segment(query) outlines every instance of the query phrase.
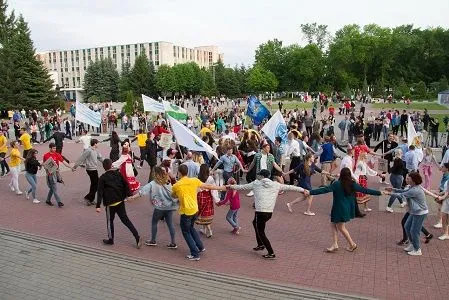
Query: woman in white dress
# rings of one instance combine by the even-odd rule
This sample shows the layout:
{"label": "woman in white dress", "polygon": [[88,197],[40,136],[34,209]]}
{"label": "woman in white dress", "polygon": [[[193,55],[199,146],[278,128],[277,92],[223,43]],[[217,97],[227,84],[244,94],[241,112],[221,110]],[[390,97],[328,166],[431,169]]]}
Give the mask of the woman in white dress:
{"label": "woman in white dress", "polygon": [[[378,176],[382,177],[382,174],[372,169],[367,165],[366,160],[366,153],[362,151],[359,156],[354,174],[358,181],[359,185],[363,187],[363,188],[367,188],[367,176]],[[370,201],[370,196],[360,192],[356,192],[356,198],[358,204],[364,204],[364,211],[367,212],[373,210],[368,207],[367,202]]]}

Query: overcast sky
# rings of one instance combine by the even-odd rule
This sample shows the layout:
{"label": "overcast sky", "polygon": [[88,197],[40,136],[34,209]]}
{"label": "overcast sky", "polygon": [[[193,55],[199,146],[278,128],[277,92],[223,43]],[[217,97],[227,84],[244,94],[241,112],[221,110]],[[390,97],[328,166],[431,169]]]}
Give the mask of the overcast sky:
{"label": "overcast sky", "polygon": [[391,27],[404,24],[413,24],[417,27],[441,26],[449,28],[449,0],[373,0],[369,1],[351,0],[296,0],[280,0],[274,1],[252,0],[158,0],[89,0],[8,0],[9,7],[22,14],[31,27],[33,40],[38,51],[72,49],[121,44],[162,41],[172,42],[178,45],[189,47],[204,45],[217,45],[224,56],[225,64],[251,64],[254,60],[255,49],[262,43],[270,39],[277,38],[288,44],[305,42],[300,33],[300,24],[315,22],[328,25],[332,33],[346,24],[355,23],[362,25],[373,23]]}

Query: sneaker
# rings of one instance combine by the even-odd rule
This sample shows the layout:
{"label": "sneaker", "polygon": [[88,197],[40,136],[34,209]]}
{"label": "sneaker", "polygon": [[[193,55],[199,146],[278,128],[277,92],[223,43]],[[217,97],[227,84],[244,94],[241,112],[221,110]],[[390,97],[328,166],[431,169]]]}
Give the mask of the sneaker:
{"label": "sneaker", "polygon": [[25,193],[25,198],[28,199],[30,198],[29,192],[27,190]]}
{"label": "sneaker", "polygon": [[136,239],[136,248],[139,249],[140,249],[142,245],[142,241],[141,237],[138,237],[138,239]]}
{"label": "sneaker", "polygon": [[290,203],[288,203],[286,204],[288,209],[290,213],[293,213],[293,211]]}
{"label": "sneaker", "polygon": [[438,223],[432,226],[435,228],[442,228],[442,223],[438,222]]}
{"label": "sneaker", "polygon": [[252,249],[255,251],[261,251],[265,249],[266,248],[262,245],[263,246],[257,246]]}
{"label": "sneaker", "polygon": [[18,191],[17,190],[16,195],[22,195],[24,193],[22,191]]}
{"label": "sneaker", "polygon": [[61,202],[58,202],[58,207],[60,207],[60,208],[64,206],[65,205]]}
{"label": "sneaker", "polygon": [[373,210],[370,208],[365,208],[364,210],[365,212],[369,212]]}
{"label": "sneaker", "polygon": [[415,251],[413,250],[414,251],[410,251],[409,250],[408,255],[415,256],[421,256],[422,254],[421,249],[419,249]]}
{"label": "sneaker", "polygon": [[5,176],[7,176],[10,172],[11,171],[7,171],[4,175]]}
{"label": "sneaker", "polygon": [[144,245],[151,246],[157,246],[157,242],[156,241],[148,240],[144,242],[146,244]]}
{"label": "sneaker", "polygon": [[440,236],[439,235],[438,239],[443,241],[444,240],[449,240],[449,235],[444,234]]}
{"label": "sneaker", "polygon": [[103,239],[102,242],[103,240],[103,244],[108,245],[114,245],[114,241],[110,239]]}
{"label": "sneaker", "polygon": [[46,204],[50,206],[54,206],[54,204],[50,201],[46,201]]}
{"label": "sneaker", "polygon": [[404,208],[407,204],[405,201],[401,203],[400,206],[402,208]]}
{"label": "sneaker", "polygon": [[251,191],[247,194],[245,195],[249,197],[254,196],[254,192],[252,191]]}
{"label": "sneaker", "polygon": [[11,183],[10,182],[9,186],[12,192],[13,191],[14,193],[15,189]]}
{"label": "sneaker", "polygon": [[36,204],[40,203],[40,201],[36,199],[32,199],[34,200],[32,201],[35,205]]}
{"label": "sneaker", "polygon": [[266,254],[261,256],[265,259],[269,259],[273,260],[276,259],[276,255],[274,254]]}
{"label": "sneaker", "polygon": [[408,244],[410,242],[407,240],[402,240],[396,243],[398,246],[404,246]]}
{"label": "sneaker", "polygon": [[393,213],[394,212],[392,208],[387,206],[385,210],[388,212]]}
{"label": "sneaker", "polygon": [[195,257],[191,255],[187,255],[186,258],[187,260],[192,261],[199,261],[200,259],[200,257]]}
{"label": "sneaker", "polygon": [[315,216],[315,213],[306,211],[305,213],[304,211],[304,215],[313,216]]}
{"label": "sneaker", "polygon": [[237,227],[236,230],[235,234],[238,235],[239,235],[241,227]]}
{"label": "sneaker", "polygon": [[432,238],[433,238],[433,234],[428,234],[430,235],[425,236],[425,241],[424,242],[425,244],[429,243]]}
{"label": "sneaker", "polygon": [[199,250],[199,253],[202,253],[206,251],[206,248],[202,248],[204,249]]}
{"label": "sneaker", "polygon": [[413,245],[411,243],[406,247],[405,246],[404,251],[408,252],[413,251],[414,251]]}
{"label": "sneaker", "polygon": [[167,245],[167,248],[172,249],[177,249],[178,247],[176,244],[172,243],[171,243]]}

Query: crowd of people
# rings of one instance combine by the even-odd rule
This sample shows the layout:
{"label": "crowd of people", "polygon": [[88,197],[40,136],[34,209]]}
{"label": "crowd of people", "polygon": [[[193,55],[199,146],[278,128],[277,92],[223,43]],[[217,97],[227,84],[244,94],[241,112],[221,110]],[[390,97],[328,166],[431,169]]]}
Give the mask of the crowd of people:
{"label": "crowd of people", "polygon": [[[182,235],[190,251],[186,259],[197,261],[205,250],[200,235],[209,238],[213,236],[214,207],[230,205],[226,218],[236,236],[242,230],[239,219],[241,189],[249,192],[245,195],[253,198],[254,217],[253,224],[257,243],[253,251],[267,250],[263,257],[267,259],[277,258],[265,231],[266,224],[272,217],[278,195],[288,191],[301,194],[286,205],[291,214],[295,204],[306,201],[307,205],[303,215],[314,216],[312,196],[333,192],[333,202],[331,212],[332,243],[325,251],[331,253],[338,251],[338,232],[342,233],[349,245],[346,250],[353,252],[357,247],[344,224],[356,217],[363,218],[370,210],[370,195],[390,195],[385,212],[393,212],[396,199],[407,211],[402,221],[403,237],[397,244],[407,246],[404,250],[411,255],[422,255],[419,234],[423,230],[426,244],[434,237],[422,225],[429,212],[426,194],[434,198],[439,206],[439,222],[434,226],[443,230],[440,240],[449,239],[449,200],[447,188],[449,177],[449,152],[446,144],[441,162],[437,162],[431,147],[425,148],[421,158],[417,145],[408,145],[406,126],[414,125],[419,133],[433,124],[426,111],[410,113],[413,124],[408,124],[408,113],[382,110],[377,114],[371,113],[367,117],[363,108],[358,114],[351,105],[340,112],[346,116],[336,125],[340,131],[339,140],[335,132],[335,111],[329,105],[327,113],[321,108],[320,118],[315,117],[318,106],[325,107],[324,100],[316,101],[311,112],[304,109],[281,110],[288,129],[287,140],[280,136],[271,140],[260,131],[263,123],[259,127],[252,125],[239,101],[226,104],[219,99],[203,101],[190,100],[192,105],[198,106],[198,114],[187,118],[184,124],[215,150],[215,156],[204,152],[193,152],[174,141],[168,148],[160,144],[161,135],[172,132],[162,113],[155,117],[142,114],[146,122],[133,124],[139,117],[136,113],[130,122],[135,137],[122,140],[116,132],[117,118],[112,118],[110,137],[101,141],[89,134],[88,129],[81,127],[76,142],[81,143],[83,148],[81,155],[71,163],[62,153],[64,138],[72,139],[71,129],[63,133],[61,124],[67,117],[59,115],[41,117],[36,112],[9,120],[19,129],[14,138],[8,135],[8,121],[2,121],[0,133],[0,161],[2,176],[10,175],[10,189],[18,195],[22,194],[18,179],[23,164],[29,186],[25,191],[25,196],[33,199],[33,203],[39,203],[36,193],[38,170],[43,167],[48,188],[46,204],[53,207],[52,197],[60,207],[64,206],[57,187],[63,180],[59,166],[63,164],[73,171],[84,167],[91,184],[84,198],[89,206],[94,205],[99,213],[102,203],[106,210],[108,238],[103,240],[104,244],[114,245],[114,218],[116,213],[132,233],[139,249],[143,242],[148,246],[157,246],[157,227],[160,220],[164,220],[170,232],[170,243],[166,246],[171,249],[178,248],[172,214],[178,210]],[[125,203],[143,196],[149,197],[154,208],[151,223],[151,237],[144,242],[126,213]],[[53,139],[41,162],[33,145],[37,140],[37,133],[31,127],[42,119],[53,125],[50,132],[39,132],[40,141],[45,143]],[[442,171],[441,183],[435,192],[430,179],[435,168]],[[386,186],[383,191],[368,189],[370,177],[377,178]],[[108,142],[110,146],[109,158],[103,157],[97,149],[102,142]],[[148,171],[148,183],[139,182],[137,175],[142,168]],[[311,178],[319,173],[321,183],[319,187],[313,188]],[[121,126],[126,132],[128,121],[127,116],[121,114]],[[139,149],[138,155],[132,151],[134,141]],[[109,116],[117,116],[115,111],[109,110]],[[105,172],[99,177],[101,164]],[[186,101],[182,105],[188,106],[190,102]],[[25,125],[32,120],[31,126]]]}

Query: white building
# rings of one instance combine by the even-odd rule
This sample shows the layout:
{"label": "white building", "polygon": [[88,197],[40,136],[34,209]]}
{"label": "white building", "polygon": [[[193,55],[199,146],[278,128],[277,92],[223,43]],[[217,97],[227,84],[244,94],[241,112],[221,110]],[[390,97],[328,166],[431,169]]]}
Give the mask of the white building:
{"label": "white building", "polygon": [[[197,63],[201,67],[207,67],[211,66],[220,60],[223,61],[223,54],[219,54],[217,46],[203,46],[192,48],[177,46],[172,43],[166,42],[152,42],[148,43],[133,44],[92,48],[73,50],[40,52],[36,55],[44,64],[51,74],[54,81],[57,78],[56,84],[64,91],[67,98],[71,100],[76,100],[77,91],[83,88],[84,77],[86,69],[90,63],[103,58],[111,58],[117,69],[120,73],[123,63],[128,62],[133,66],[136,58],[141,52],[145,52],[149,60],[153,62],[156,68],[160,65],[167,64],[165,65],[173,66],[180,63],[193,62]],[[57,77],[53,74],[57,72]]]}

